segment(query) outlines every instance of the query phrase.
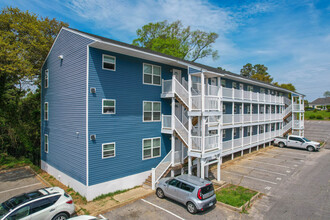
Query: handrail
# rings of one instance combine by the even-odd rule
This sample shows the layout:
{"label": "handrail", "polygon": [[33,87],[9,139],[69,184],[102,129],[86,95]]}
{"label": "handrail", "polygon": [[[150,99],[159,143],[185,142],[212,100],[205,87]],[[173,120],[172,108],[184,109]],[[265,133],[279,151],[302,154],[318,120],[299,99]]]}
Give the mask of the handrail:
{"label": "handrail", "polygon": [[[152,187],[153,191],[155,189],[155,185],[156,183],[161,177],[168,169],[171,165],[172,153],[172,149],[163,159],[155,168],[152,168]],[[165,161],[170,161],[169,165],[166,166],[158,177],[156,177],[156,172]],[[171,158],[168,160],[166,159]]]}

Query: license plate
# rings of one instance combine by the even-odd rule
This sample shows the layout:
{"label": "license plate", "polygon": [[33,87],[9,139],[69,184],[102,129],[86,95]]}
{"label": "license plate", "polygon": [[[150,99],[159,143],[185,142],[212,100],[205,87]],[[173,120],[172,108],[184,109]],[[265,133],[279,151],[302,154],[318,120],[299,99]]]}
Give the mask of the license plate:
{"label": "license plate", "polygon": [[209,206],[212,206],[213,204],[214,203],[210,203]]}

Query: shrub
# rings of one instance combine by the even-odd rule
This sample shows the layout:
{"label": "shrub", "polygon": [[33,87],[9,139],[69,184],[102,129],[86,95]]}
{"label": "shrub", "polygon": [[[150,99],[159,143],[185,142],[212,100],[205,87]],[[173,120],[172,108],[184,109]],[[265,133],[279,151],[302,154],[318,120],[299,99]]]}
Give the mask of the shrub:
{"label": "shrub", "polygon": [[319,110],[315,109],[314,108],[313,112],[317,112]]}
{"label": "shrub", "polygon": [[320,120],[323,120],[324,119],[322,115],[317,115],[316,118]]}
{"label": "shrub", "polygon": [[311,115],[310,114],[309,119],[315,119],[316,116],[315,115]]}
{"label": "shrub", "polygon": [[305,107],[305,111],[312,111],[314,109],[311,107]]}

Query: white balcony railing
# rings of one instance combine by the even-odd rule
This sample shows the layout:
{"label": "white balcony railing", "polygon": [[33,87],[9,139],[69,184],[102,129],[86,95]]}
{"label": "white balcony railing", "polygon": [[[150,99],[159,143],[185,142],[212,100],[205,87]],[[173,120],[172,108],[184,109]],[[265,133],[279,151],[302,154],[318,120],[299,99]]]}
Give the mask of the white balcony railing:
{"label": "white balcony railing", "polygon": [[199,153],[202,149],[201,150],[202,142],[202,138],[199,136],[191,136],[192,143],[191,148],[193,151],[199,151]]}
{"label": "white balcony railing", "polygon": [[304,105],[302,104],[293,104],[293,106],[292,110],[295,111],[303,111],[304,109]]}
{"label": "white balcony railing", "polygon": [[235,124],[242,123],[242,115],[240,114],[234,114],[234,122]]}
{"label": "white balcony railing", "polygon": [[162,115],[162,129],[167,129],[171,130],[172,128],[171,121],[172,123],[172,116],[170,115]]}
{"label": "white balcony railing", "polygon": [[206,136],[205,139],[205,151],[207,151],[215,149],[219,147],[219,135],[215,135],[211,136]]}
{"label": "white balcony railing", "polygon": [[232,140],[227,140],[229,141],[224,141],[222,144],[222,149],[223,153],[225,151],[227,151],[232,149]]}
{"label": "white balcony railing", "polygon": [[243,137],[243,145],[245,146],[250,144],[250,136],[245,136],[247,137]]}
{"label": "white balcony railing", "polygon": [[237,99],[242,99],[242,90],[234,89],[234,98]]}
{"label": "white balcony railing", "polygon": [[236,138],[238,139],[234,139],[234,148],[238,148],[242,147],[242,138]]}
{"label": "white balcony railing", "polygon": [[172,80],[163,80],[162,83],[162,93],[172,93]]}
{"label": "white balcony railing", "polygon": [[232,98],[232,91],[234,91],[230,88],[226,88],[222,87],[222,96],[225,98]]}
{"label": "white balcony railing", "polygon": [[252,135],[252,143],[256,143],[258,140],[258,135]]}
{"label": "white balcony railing", "polygon": [[192,110],[201,110],[201,97],[200,95],[198,96],[192,96],[191,98],[192,104],[191,102],[192,106]]}
{"label": "white balcony railing", "polygon": [[205,96],[205,110],[218,110],[219,108],[219,98],[215,97],[213,97]]}
{"label": "white balcony railing", "polygon": [[208,91],[207,95],[214,96],[218,96],[219,87],[218,86],[208,85]]}
{"label": "white balcony railing", "polygon": [[232,114],[223,114],[223,124],[232,124]]}
{"label": "white balcony railing", "polygon": [[252,122],[258,122],[258,114],[252,114]]}
{"label": "white balcony railing", "polygon": [[244,122],[251,122],[251,115],[249,114],[244,114]]}

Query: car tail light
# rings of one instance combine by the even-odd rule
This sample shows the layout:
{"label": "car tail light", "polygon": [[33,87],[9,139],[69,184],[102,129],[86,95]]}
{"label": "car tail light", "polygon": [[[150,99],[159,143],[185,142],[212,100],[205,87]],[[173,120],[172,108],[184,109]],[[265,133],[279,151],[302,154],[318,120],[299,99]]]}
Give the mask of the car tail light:
{"label": "car tail light", "polygon": [[73,202],[73,200],[70,200],[65,203],[69,204],[72,204]]}
{"label": "car tail light", "polygon": [[198,199],[202,200],[201,188],[200,190],[199,188],[198,193],[197,195]]}

